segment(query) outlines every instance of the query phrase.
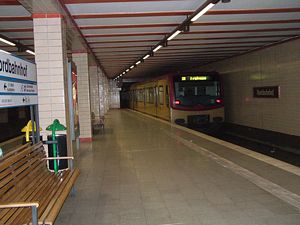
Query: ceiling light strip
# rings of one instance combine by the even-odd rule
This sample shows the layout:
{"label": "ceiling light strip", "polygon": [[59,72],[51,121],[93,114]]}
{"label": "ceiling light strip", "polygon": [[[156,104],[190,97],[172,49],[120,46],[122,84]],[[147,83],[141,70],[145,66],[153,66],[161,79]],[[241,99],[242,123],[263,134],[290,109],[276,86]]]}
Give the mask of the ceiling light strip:
{"label": "ceiling light strip", "polygon": [[26,50],[26,52],[32,55],[36,55],[34,54],[36,53],[30,50]]}
{"label": "ceiling light strip", "polygon": [[7,54],[11,54],[11,53],[4,50],[0,49],[0,52]]}
{"label": "ceiling light strip", "polygon": [[11,46],[16,46],[16,44],[12,42],[0,37],[0,41],[7,44]]}
{"label": "ceiling light strip", "polygon": [[211,3],[209,4],[194,16],[191,20],[191,22],[195,22],[197,20],[208,11],[214,6],[215,6],[215,3]]}
{"label": "ceiling light strip", "polygon": [[169,41],[171,41],[173,39],[183,31],[177,30],[176,32],[171,35],[171,36],[166,39]]}
{"label": "ceiling light strip", "polygon": [[163,47],[162,45],[158,45],[153,51],[153,52],[157,52],[159,49]]}

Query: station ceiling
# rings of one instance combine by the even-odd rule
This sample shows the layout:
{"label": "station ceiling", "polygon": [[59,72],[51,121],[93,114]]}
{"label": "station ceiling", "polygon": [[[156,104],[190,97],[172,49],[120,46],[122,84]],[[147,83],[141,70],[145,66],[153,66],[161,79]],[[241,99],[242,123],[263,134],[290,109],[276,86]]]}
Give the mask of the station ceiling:
{"label": "station ceiling", "polygon": [[[89,48],[99,64],[103,67],[108,77],[113,78],[117,76],[144,57],[162,40],[169,35],[186,19],[205,3],[205,0],[76,0],[61,0],[57,1],[51,0],[1,0],[0,5],[0,34],[22,44],[26,47],[34,50],[32,13],[39,13],[43,11],[52,12],[56,8],[60,7],[76,29],[81,42]],[[293,38],[298,38],[300,34],[300,0],[295,0],[232,0],[228,3],[218,3],[204,15],[191,25],[189,31],[180,33],[177,37],[168,42],[168,46],[161,48],[150,57],[125,74],[124,78],[155,76],[171,71],[183,70],[242,54]],[[1,43],[0,48],[7,51],[12,51],[19,55],[32,59],[35,57],[25,53]],[[31,7],[35,4],[40,4],[40,7]]]}

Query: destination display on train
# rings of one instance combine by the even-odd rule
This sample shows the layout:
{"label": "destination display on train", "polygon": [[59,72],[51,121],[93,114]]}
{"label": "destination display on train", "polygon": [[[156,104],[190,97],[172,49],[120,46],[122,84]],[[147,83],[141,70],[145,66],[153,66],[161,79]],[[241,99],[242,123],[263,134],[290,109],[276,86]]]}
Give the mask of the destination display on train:
{"label": "destination display on train", "polygon": [[211,80],[211,77],[209,76],[181,76],[181,81],[202,81]]}

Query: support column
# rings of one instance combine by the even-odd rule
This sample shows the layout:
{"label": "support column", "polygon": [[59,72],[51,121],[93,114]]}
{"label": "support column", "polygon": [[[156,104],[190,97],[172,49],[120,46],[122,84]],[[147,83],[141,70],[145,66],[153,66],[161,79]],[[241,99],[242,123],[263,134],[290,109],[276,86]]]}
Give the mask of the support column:
{"label": "support column", "polygon": [[40,126],[43,130],[41,133],[46,140],[46,136],[50,134],[50,132],[46,131],[46,127],[52,123],[54,119],[59,119],[62,124],[66,125],[67,129],[67,146],[69,155],[73,155],[72,148],[72,142],[69,133],[69,106],[67,90],[68,90],[67,75],[67,57],[66,34],[66,26],[62,15],[58,14],[33,14],[34,33],[35,57],[37,68],[38,98],[40,122]]}
{"label": "support column", "polygon": [[120,107],[120,90],[117,86],[117,83],[115,81],[111,80],[109,82],[110,103],[109,108],[114,109],[119,109]]}
{"label": "support column", "polygon": [[107,108],[106,103],[106,98],[105,81],[105,76],[101,70],[100,70],[98,74],[99,80],[99,95],[100,111],[100,116],[103,117],[104,117],[107,111],[106,112]]}
{"label": "support column", "polygon": [[90,89],[91,107],[91,111],[94,116],[95,117],[91,119],[93,119],[95,123],[99,123],[100,119],[100,111],[99,92],[99,86],[98,71],[98,67],[96,66],[90,66],[89,70],[90,74]]}
{"label": "support column", "polygon": [[80,134],[79,138],[81,142],[91,142],[92,140],[92,133],[91,110],[90,93],[89,70],[89,66],[88,53],[73,53],[72,55],[73,61],[76,65],[77,69],[78,89],[78,110],[79,118]]}

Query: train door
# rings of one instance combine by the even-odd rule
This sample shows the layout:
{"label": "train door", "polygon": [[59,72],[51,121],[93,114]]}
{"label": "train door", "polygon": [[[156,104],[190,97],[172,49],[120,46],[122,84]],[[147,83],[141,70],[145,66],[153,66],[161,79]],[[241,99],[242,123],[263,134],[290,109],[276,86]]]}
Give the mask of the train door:
{"label": "train door", "polygon": [[168,120],[170,119],[169,98],[169,92],[167,82],[166,80],[161,80],[159,81],[158,82],[158,105],[157,109],[158,117],[160,117],[164,119]]}

